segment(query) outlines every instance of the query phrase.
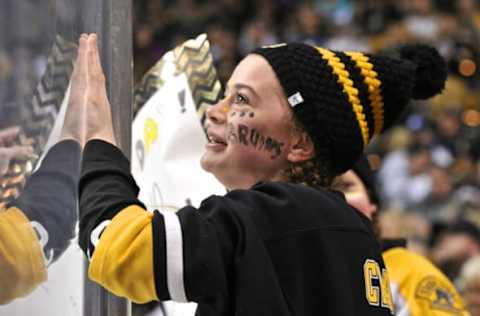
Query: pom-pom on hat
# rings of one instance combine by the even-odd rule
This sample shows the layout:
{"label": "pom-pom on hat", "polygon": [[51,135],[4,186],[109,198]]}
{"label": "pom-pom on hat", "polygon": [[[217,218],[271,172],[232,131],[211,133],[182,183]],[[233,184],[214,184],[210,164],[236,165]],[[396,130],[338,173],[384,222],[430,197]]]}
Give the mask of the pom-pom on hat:
{"label": "pom-pom on hat", "polygon": [[318,154],[330,156],[325,158],[331,162],[334,174],[340,174],[351,168],[373,136],[378,135],[392,124],[398,118],[410,99],[425,99],[439,93],[443,90],[447,76],[446,63],[434,48],[420,44],[404,46],[398,49],[397,57],[392,57],[354,52],[341,52],[299,43],[273,45],[256,49],[252,53],[262,55],[271,66],[279,79],[289,103],[293,108],[296,118],[303,124],[313,141]]}

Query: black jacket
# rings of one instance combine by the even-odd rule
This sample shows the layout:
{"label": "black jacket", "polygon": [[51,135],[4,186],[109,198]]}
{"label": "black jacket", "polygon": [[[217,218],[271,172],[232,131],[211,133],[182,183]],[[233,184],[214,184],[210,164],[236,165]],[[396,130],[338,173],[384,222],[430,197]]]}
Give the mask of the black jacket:
{"label": "black jacket", "polygon": [[[382,278],[385,272],[379,246],[367,220],[346,204],[343,195],[324,190],[320,191],[301,185],[279,182],[260,183],[248,190],[234,190],[223,196],[212,196],[203,201],[198,209],[187,206],[175,213],[166,211],[149,213],[137,198],[138,189],[129,171],[129,162],[116,147],[95,139],[86,145],[80,187],[80,245],[89,255],[93,255],[89,270],[90,277],[111,291],[139,302],[162,300],[194,301],[198,303],[197,315],[336,315],[390,315],[390,308],[381,306],[388,302],[390,290]],[[385,285],[388,293],[382,296]]]}

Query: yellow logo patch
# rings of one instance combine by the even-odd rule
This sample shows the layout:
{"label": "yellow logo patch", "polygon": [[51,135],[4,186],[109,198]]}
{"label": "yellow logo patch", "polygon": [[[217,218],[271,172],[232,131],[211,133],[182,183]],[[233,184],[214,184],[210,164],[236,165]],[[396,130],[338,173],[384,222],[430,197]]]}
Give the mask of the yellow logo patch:
{"label": "yellow logo patch", "polygon": [[419,283],[416,290],[415,294],[417,298],[422,299],[428,301],[431,309],[441,310],[460,315],[461,313],[460,309],[456,308],[453,296],[448,290],[448,286],[442,283],[442,281],[438,279],[433,276],[429,276],[422,279]]}

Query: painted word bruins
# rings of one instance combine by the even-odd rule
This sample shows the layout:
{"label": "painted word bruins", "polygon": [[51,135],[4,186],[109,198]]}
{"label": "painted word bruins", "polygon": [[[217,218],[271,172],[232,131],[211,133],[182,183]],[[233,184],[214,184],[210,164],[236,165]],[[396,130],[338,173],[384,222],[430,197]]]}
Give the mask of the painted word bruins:
{"label": "painted word bruins", "polygon": [[[282,152],[282,148],[284,145],[284,143],[280,142],[273,138],[268,136],[265,136],[254,128],[250,128],[247,126],[239,123],[238,128],[238,135],[232,135],[232,139],[234,138],[238,140],[238,143],[248,146],[252,146],[258,150],[262,150],[271,153],[271,159],[276,159]],[[233,129],[229,129],[230,134],[233,133]]]}

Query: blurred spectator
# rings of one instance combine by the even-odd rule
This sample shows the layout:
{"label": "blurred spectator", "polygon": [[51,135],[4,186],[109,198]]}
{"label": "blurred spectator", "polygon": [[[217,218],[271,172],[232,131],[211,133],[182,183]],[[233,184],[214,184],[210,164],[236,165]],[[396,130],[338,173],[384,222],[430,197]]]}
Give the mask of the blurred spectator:
{"label": "blurred spectator", "polygon": [[457,156],[460,149],[457,147],[462,145],[460,141],[463,137],[461,130],[461,123],[458,114],[454,111],[446,111],[441,112],[435,119],[435,121],[438,126],[438,144],[448,151],[451,156]]}
{"label": "blurred spectator", "polygon": [[292,20],[286,34],[286,40],[290,42],[294,41],[307,43],[313,45],[321,45],[326,39],[325,21],[323,21],[321,16],[316,11],[314,5],[310,2],[306,1],[299,6],[291,18]]}
{"label": "blurred spectator", "polygon": [[441,212],[437,209],[448,203],[448,199],[452,196],[453,189],[453,185],[451,180],[446,169],[437,167],[433,167],[430,171],[432,182],[432,188],[430,194],[426,203],[426,209],[431,212]]}
{"label": "blurred spectator", "polygon": [[404,239],[408,240],[408,249],[423,256],[428,257],[430,253],[428,246],[428,241],[431,231],[431,226],[429,221],[425,218],[415,213],[407,214],[403,213],[397,209],[391,209],[379,214],[378,223],[380,230],[380,237],[387,239]]}
{"label": "blurred spectator", "polygon": [[409,32],[411,36],[419,40],[424,41],[432,41],[439,35],[440,29],[440,25],[438,16],[435,13],[433,9],[433,5],[431,0],[411,0],[409,3],[409,13],[407,17],[405,22],[407,31]]}
{"label": "blurred spectator", "polygon": [[400,149],[390,153],[386,156],[383,164],[379,171],[379,184],[382,194],[389,204],[397,207],[406,208],[418,204],[426,199],[431,190],[432,185],[432,181],[428,173],[428,167],[431,162],[431,155],[428,147],[418,144],[414,144],[406,148]]}
{"label": "blurred spectator", "polygon": [[370,51],[370,45],[366,37],[362,36],[362,34],[357,30],[353,29],[352,25],[337,25],[331,29],[333,36],[326,40],[324,46],[330,49],[348,51]]}
{"label": "blurred spectator", "polygon": [[237,48],[237,42],[233,30],[227,28],[226,25],[216,24],[211,24],[208,29],[208,34],[210,41],[213,59],[218,71],[218,74],[222,83],[226,83],[227,81],[240,59]]}
{"label": "blurred spectator", "polygon": [[402,8],[401,1],[393,0],[380,1],[370,0],[364,1],[356,1],[356,20],[365,34],[373,35],[378,34],[383,32],[393,25],[402,20],[404,13],[404,8]]}
{"label": "blurred spectator", "polygon": [[258,47],[274,44],[279,41],[276,35],[271,31],[271,27],[263,20],[257,18],[246,25],[245,29],[242,33],[239,40],[239,49],[241,54],[244,55],[248,54],[249,52]]}
{"label": "blurred spectator", "polygon": [[464,263],[473,257],[480,254],[480,230],[474,225],[466,221],[461,221],[450,224],[439,223],[434,226],[434,232],[431,244],[432,248],[431,255],[433,261],[452,281],[458,278],[461,267]]}
{"label": "blurred spectator", "polygon": [[471,316],[480,316],[480,256],[476,256],[467,261],[463,267],[461,272],[460,279],[460,285],[465,303],[467,308],[471,314]]}

